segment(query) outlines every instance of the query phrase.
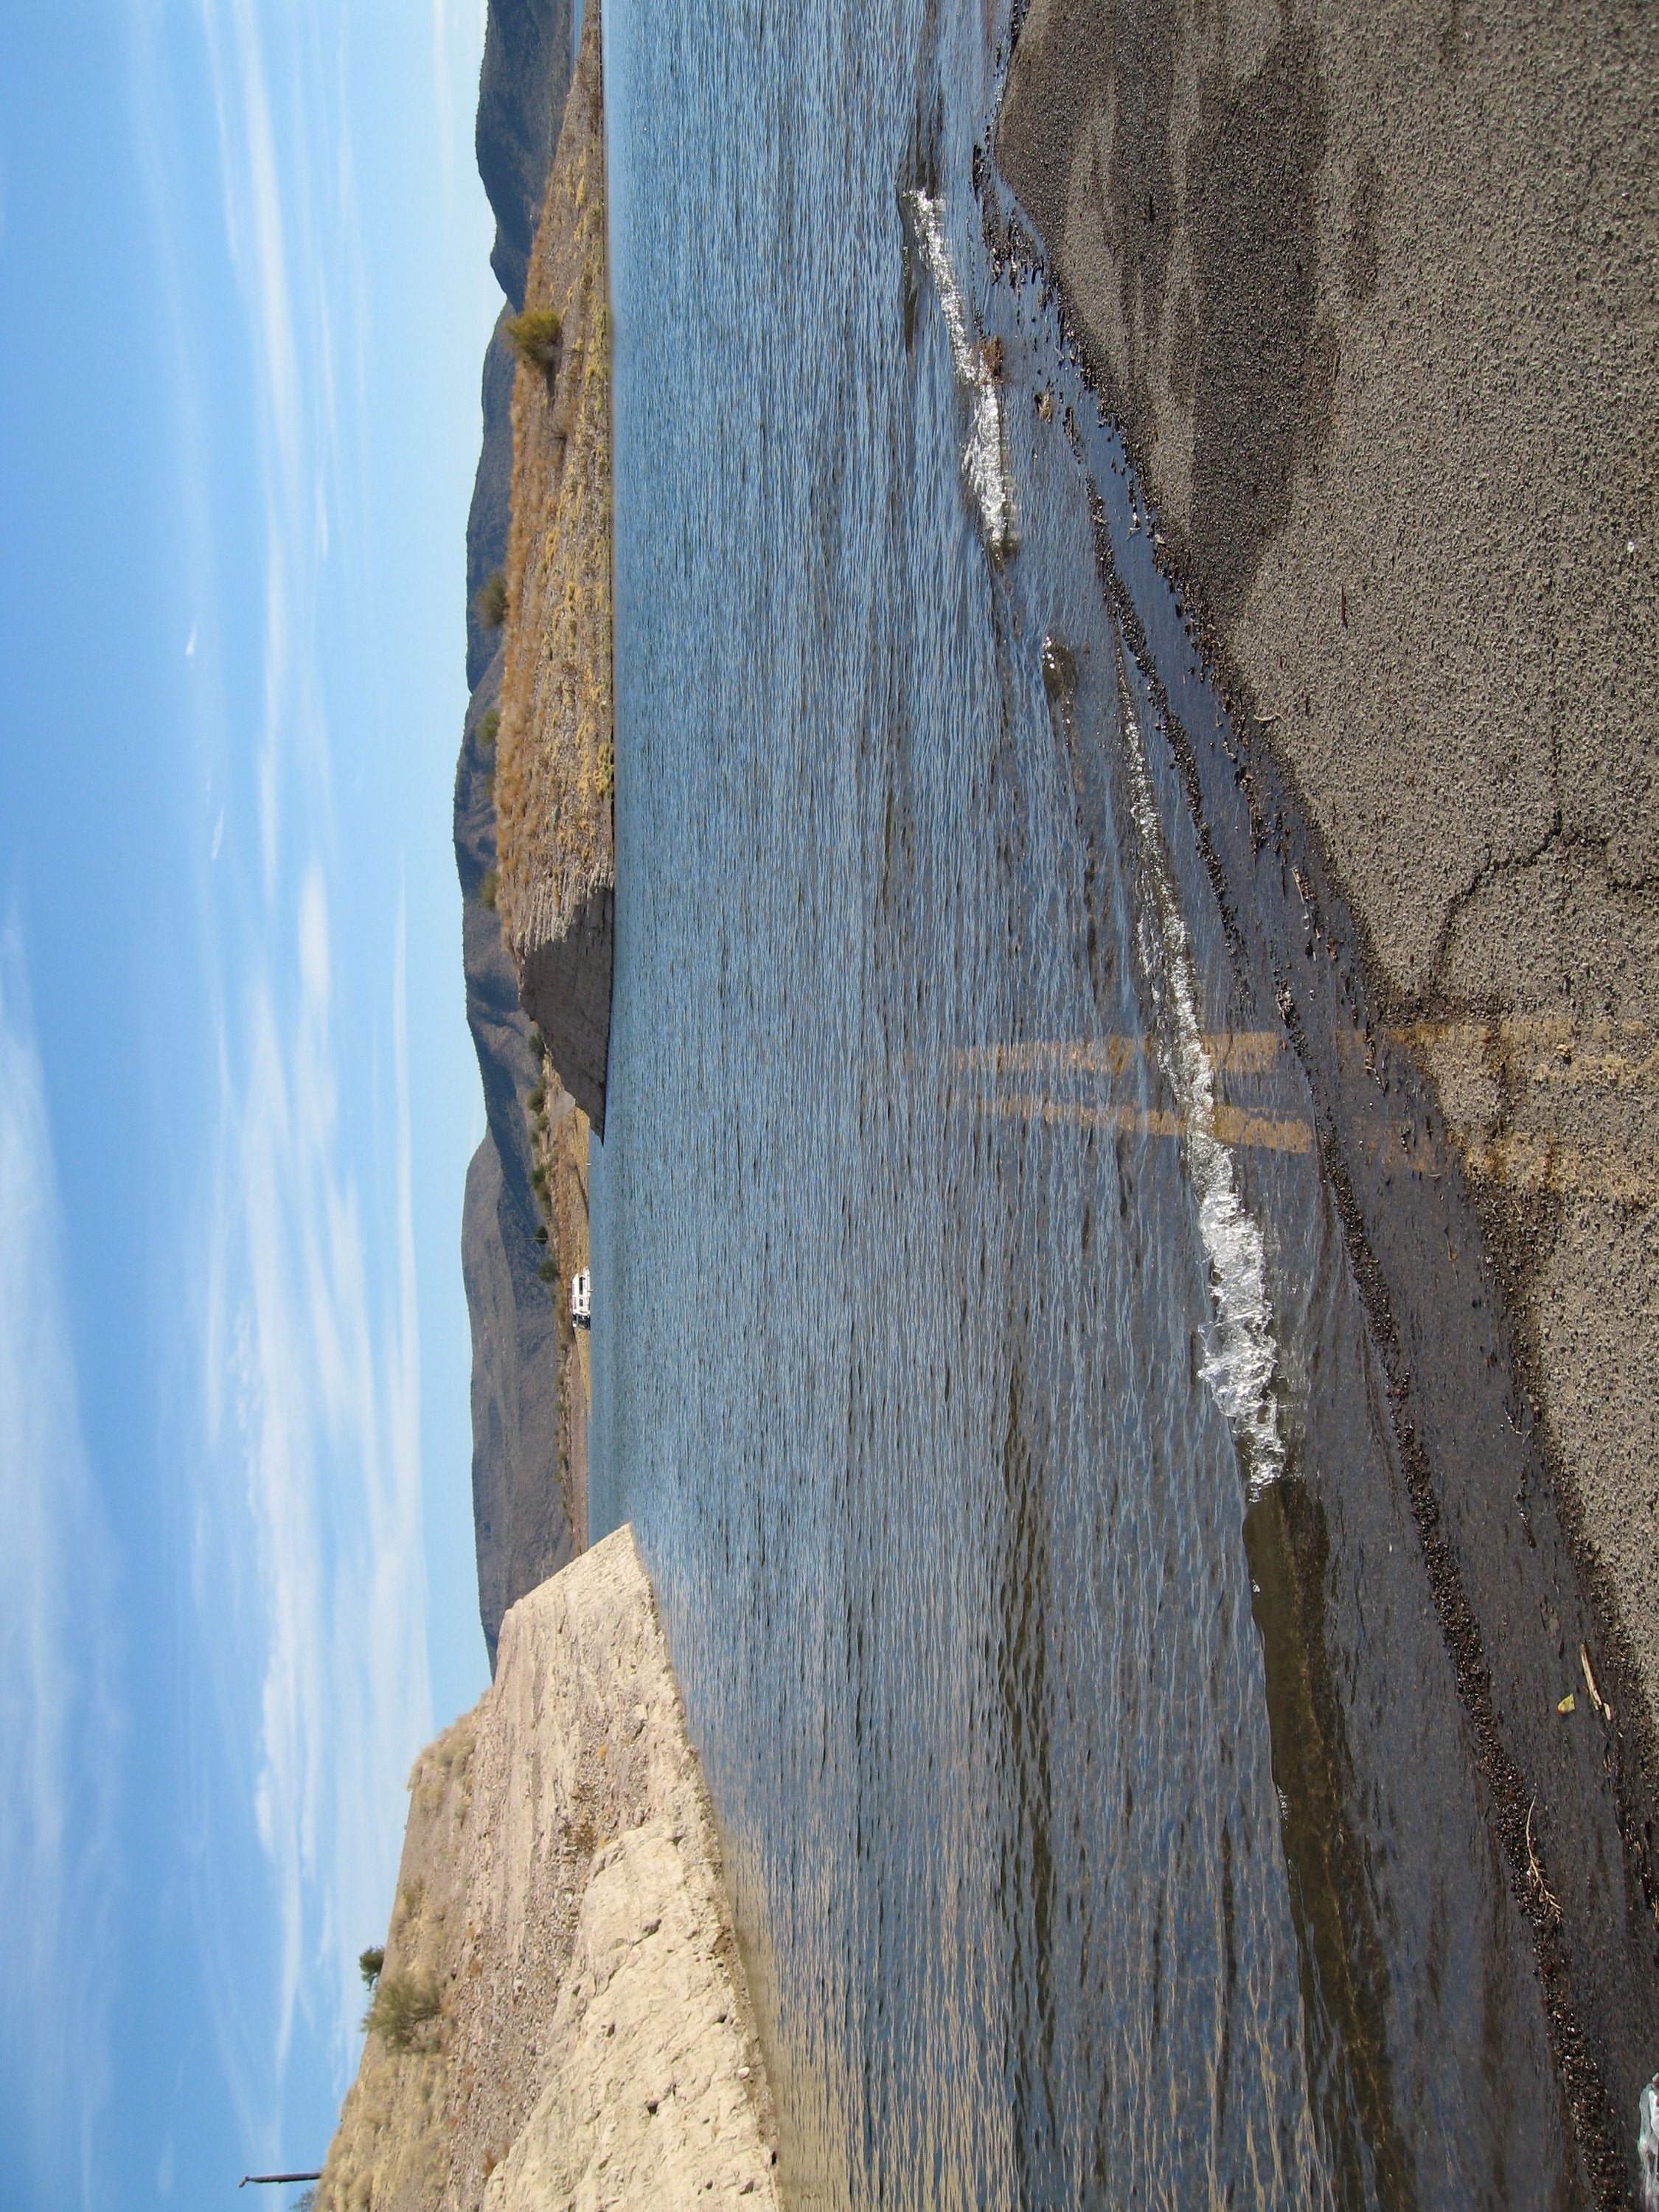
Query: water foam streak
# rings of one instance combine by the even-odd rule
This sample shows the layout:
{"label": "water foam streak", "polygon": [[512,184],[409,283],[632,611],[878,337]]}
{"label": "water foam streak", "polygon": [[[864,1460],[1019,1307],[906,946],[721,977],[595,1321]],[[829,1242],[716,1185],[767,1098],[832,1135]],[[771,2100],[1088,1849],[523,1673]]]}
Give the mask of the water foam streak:
{"label": "water foam streak", "polygon": [[979,514],[988,544],[996,552],[1011,552],[1015,544],[1012,489],[1007,464],[1001,401],[994,356],[984,343],[970,334],[970,313],[952,266],[945,233],[943,201],[915,190],[904,196],[925,262],[935,285],[946,328],[955,376],[971,402],[971,424],[963,458],[963,471]]}
{"label": "water foam streak", "polygon": [[1196,966],[1152,786],[1150,763],[1121,663],[1120,693],[1126,768],[1146,896],[1142,927],[1145,965],[1165,1003],[1158,1043],[1186,1124],[1188,1166],[1198,1198],[1200,1238],[1208,1261],[1215,1323],[1200,1371],[1243,1453],[1252,1499],[1282,1474],[1285,1455],[1273,1384],[1278,1364],[1261,1231],[1239,1197],[1232,1152],[1219,1138],[1213,1063],[1200,1021]]}

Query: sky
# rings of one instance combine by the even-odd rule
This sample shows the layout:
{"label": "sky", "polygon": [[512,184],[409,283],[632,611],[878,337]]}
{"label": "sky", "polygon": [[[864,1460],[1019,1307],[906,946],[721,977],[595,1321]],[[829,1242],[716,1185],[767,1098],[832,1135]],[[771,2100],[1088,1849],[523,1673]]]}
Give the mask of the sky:
{"label": "sky", "polygon": [[500,299],[487,264],[492,227],[471,158],[482,0],[5,0],[0,21],[0,2209],[229,2203],[244,2170],[319,2165],[359,2047],[358,1952],[386,1929],[415,1752],[485,1685],[470,1522],[469,1338],[458,1253],[465,1171],[483,1114],[465,1018],[449,800],[464,707],[464,526],[479,441],[478,372]]}

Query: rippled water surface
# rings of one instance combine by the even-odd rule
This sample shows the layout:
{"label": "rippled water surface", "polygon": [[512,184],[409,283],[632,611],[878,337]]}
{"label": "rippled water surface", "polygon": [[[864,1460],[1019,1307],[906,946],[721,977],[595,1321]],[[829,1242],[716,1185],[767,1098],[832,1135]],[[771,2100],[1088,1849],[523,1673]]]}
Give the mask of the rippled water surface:
{"label": "rippled water surface", "polygon": [[608,1133],[596,1175],[594,1534],[631,1517],[654,1579],[724,1829],[783,2123],[783,2175],[795,2202],[862,2206],[1553,2203],[1568,2197],[1566,2137],[1525,1940],[1486,1820],[1353,1288],[1271,983],[1229,939],[1187,803],[1168,717],[1216,715],[1150,554],[1121,454],[1064,357],[1036,289],[993,276],[971,168],[994,111],[1001,25],[975,1],[788,9],[613,3],[606,22],[616,361],[618,946]]}

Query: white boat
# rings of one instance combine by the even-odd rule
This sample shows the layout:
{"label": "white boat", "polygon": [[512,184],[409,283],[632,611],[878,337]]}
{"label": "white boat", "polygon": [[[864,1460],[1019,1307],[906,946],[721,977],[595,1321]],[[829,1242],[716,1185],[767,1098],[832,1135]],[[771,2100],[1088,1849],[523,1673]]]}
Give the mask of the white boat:
{"label": "white boat", "polygon": [[585,1267],[573,1276],[571,1288],[571,1318],[576,1327],[591,1327],[592,1315],[592,1295],[591,1270]]}

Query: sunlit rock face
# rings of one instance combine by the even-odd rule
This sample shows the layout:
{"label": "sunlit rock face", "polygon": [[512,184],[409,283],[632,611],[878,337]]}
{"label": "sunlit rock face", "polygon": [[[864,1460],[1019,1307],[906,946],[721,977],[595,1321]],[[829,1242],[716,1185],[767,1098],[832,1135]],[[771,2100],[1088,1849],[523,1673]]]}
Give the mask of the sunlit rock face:
{"label": "sunlit rock face", "polygon": [[724,1887],[719,1842],[650,1587],[626,1526],[518,1603],[506,1617],[493,1686],[416,1763],[398,1893],[369,2032],[318,2191],[318,2212],[472,2212],[597,2203],[671,2209],[696,2203],[775,2204],[772,2109]]}

